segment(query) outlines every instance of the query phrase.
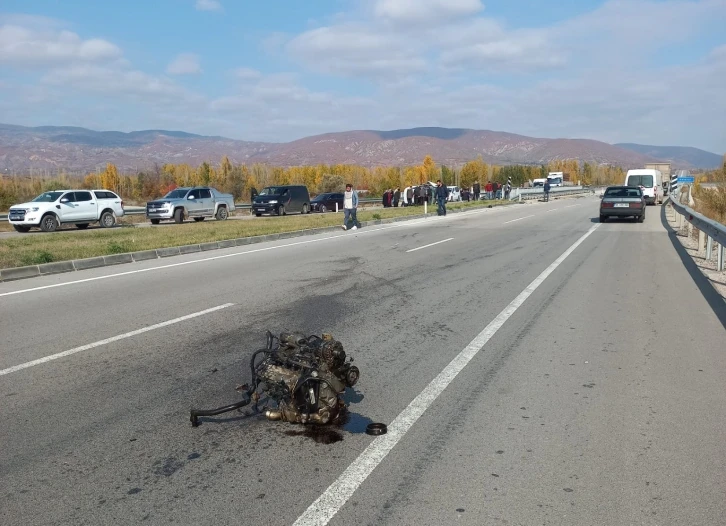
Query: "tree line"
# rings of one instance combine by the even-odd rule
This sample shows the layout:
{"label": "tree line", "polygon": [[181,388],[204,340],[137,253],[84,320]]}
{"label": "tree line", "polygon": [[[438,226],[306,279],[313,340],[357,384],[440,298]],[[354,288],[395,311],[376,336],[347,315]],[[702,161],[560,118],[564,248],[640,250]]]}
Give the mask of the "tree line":
{"label": "tree line", "polygon": [[259,190],[267,185],[305,184],[313,194],[331,191],[340,191],[348,181],[360,190],[365,190],[372,196],[381,196],[385,190],[441,179],[444,184],[469,188],[477,181],[483,185],[489,180],[504,183],[510,178],[514,186],[521,186],[533,179],[545,177],[549,171],[564,171],[572,183],[603,185],[623,183],[625,172],[620,167],[579,162],[575,160],[560,160],[536,166],[509,165],[505,166],[488,164],[480,157],[457,167],[436,164],[432,156],[426,156],[421,164],[412,166],[380,167],[371,168],[353,165],[326,165],[283,167],[260,164],[233,164],[225,155],[218,164],[204,162],[196,167],[186,164],[165,164],[133,174],[120,174],[116,166],[108,162],[104,171],[90,173],[84,177],[62,174],[52,177],[40,177],[16,175],[0,177],[0,209],[5,210],[12,204],[29,200],[45,191],[78,187],[89,189],[105,188],[117,192],[129,203],[139,203],[157,198],[177,187],[200,185],[210,185],[223,192],[230,193],[240,202],[248,201],[252,188]]}

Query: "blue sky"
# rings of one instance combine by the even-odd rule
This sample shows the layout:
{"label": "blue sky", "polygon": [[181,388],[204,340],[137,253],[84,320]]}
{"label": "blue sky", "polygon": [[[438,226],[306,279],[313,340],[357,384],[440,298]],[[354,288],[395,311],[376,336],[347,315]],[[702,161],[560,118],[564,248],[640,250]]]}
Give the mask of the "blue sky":
{"label": "blue sky", "polygon": [[294,1],[170,0],[111,2],[62,2],[47,0],[4,0],[0,6],[0,122],[25,125],[71,125],[106,130],[173,129],[247,140],[284,141],[331,131],[439,126],[497,130],[539,137],[589,138],[611,142],[694,146],[722,154],[726,147],[726,0],[497,1],[463,0],[336,0]]}

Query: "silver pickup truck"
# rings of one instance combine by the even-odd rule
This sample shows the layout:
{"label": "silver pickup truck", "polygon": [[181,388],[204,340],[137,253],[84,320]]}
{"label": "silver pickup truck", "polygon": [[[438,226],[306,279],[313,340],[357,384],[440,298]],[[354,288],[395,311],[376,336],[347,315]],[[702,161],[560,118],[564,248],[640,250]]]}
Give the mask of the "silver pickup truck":
{"label": "silver pickup truck", "polygon": [[202,221],[207,217],[213,217],[219,220],[226,220],[231,212],[235,210],[234,200],[231,194],[220,193],[216,189],[209,187],[188,187],[184,188],[177,188],[166,194],[163,198],[146,203],[146,216],[152,224],[158,224],[162,220],[173,220],[177,223],[182,223],[185,218],[192,218],[196,221]]}

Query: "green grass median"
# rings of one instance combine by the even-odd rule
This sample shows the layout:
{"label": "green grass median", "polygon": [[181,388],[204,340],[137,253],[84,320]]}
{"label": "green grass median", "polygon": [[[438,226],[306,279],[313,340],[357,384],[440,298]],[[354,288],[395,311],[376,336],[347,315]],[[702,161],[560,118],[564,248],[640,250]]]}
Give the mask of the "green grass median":
{"label": "green grass median", "polygon": [[[0,268],[9,268],[162,248],[203,243],[239,238],[341,225],[344,217],[342,213],[295,215],[280,217],[264,217],[241,220],[190,222],[178,225],[141,228],[134,227],[133,223],[139,222],[144,216],[128,216],[121,221],[121,227],[79,232],[73,231],[10,236],[0,239]],[[414,207],[359,210],[358,221],[365,221],[423,214],[424,207]],[[502,201],[449,203],[447,210],[485,207],[490,204],[499,206],[509,204]],[[428,213],[435,213],[436,206],[428,207]]]}

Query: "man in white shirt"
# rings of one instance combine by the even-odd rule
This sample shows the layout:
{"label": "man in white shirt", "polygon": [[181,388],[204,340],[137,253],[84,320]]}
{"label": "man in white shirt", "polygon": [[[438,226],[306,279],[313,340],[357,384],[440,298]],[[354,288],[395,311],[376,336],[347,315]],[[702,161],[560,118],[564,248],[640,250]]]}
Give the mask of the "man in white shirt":
{"label": "man in white shirt", "polygon": [[344,194],[344,223],[342,226],[342,230],[347,230],[347,227],[350,217],[353,221],[353,225],[352,230],[356,230],[358,225],[357,216],[358,196],[357,192],[353,189],[350,183],[346,185],[346,190]]}

